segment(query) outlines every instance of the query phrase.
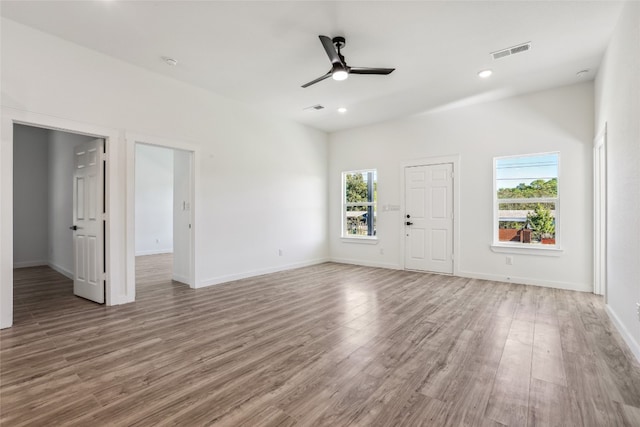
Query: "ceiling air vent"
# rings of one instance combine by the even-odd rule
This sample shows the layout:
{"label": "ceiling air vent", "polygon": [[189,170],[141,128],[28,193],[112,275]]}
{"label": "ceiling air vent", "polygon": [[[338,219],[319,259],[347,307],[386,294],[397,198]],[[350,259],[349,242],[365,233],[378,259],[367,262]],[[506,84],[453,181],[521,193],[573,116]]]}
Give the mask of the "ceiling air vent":
{"label": "ceiling air vent", "polygon": [[527,42],[519,45],[508,48],[493,52],[491,54],[494,60],[500,59],[508,56],[527,51],[531,49],[531,42]]}
{"label": "ceiling air vent", "polygon": [[319,104],[318,104],[304,108],[304,110],[320,110],[325,108],[325,107]]}

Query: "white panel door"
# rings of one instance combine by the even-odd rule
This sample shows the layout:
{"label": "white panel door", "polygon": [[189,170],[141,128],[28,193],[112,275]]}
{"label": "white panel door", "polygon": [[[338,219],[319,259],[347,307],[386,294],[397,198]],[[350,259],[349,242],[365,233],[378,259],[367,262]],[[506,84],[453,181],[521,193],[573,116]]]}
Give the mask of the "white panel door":
{"label": "white panel door", "polygon": [[453,176],[453,164],[445,164],[411,167],[405,168],[405,269],[453,274]]}
{"label": "white panel door", "polygon": [[73,232],[74,252],[74,294],[81,297],[100,303],[105,303],[104,262],[104,165],[103,159],[104,140],[98,139],[74,147],[73,202],[73,224],[71,228]]}

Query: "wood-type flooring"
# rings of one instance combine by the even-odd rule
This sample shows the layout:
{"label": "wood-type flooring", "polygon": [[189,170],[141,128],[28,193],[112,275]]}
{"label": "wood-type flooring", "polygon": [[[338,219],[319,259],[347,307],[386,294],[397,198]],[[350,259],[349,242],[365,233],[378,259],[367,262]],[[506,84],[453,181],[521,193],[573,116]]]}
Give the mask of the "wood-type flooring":
{"label": "wood-type flooring", "polygon": [[253,426],[640,426],[640,367],[607,316],[602,298],[591,294],[447,276],[328,263],[195,290],[171,280],[171,255],[138,257],[136,303],[112,307],[100,306],[72,295],[72,282],[47,267],[18,268],[14,273],[14,327],[0,331],[0,423],[4,426],[40,425],[115,426],[202,425]]}

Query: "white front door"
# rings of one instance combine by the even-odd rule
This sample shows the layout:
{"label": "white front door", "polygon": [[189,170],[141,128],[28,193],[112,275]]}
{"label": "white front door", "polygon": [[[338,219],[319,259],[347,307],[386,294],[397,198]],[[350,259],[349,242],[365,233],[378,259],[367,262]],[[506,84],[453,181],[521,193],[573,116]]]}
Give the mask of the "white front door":
{"label": "white front door", "polygon": [[453,268],[453,167],[451,163],[411,167],[405,168],[405,251],[405,269],[453,274]]}
{"label": "white front door", "polygon": [[98,139],[74,147],[73,204],[73,224],[71,228],[73,232],[74,260],[74,294],[81,297],[100,303],[105,303],[104,261],[104,140]]}

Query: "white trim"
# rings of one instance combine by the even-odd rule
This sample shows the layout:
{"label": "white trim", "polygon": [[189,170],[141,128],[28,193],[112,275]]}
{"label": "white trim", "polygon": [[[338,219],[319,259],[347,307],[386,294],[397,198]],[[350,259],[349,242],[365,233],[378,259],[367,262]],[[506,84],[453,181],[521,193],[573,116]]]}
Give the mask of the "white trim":
{"label": "white trim", "polygon": [[[460,250],[461,246],[460,241],[460,194],[461,158],[460,154],[454,154],[452,155],[438,156],[409,160],[401,162],[400,183],[400,211],[403,219],[406,211],[405,190],[405,169],[409,167],[429,166],[441,164],[452,164],[453,168],[453,225],[453,254],[452,259],[453,267],[453,271],[452,275],[457,276],[459,272],[459,260],[461,256]],[[404,221],[400,221],[400,226],[399,241],[400,249],[401,269],[405,269],[405,236]]]}
{"label": "white trim", "polygon": [[40,266],[44,266],[48,265],[48,261],[44,260],[35,260],[34,261],[30,261],[14,262],[13,264],[13,269],[24,268]]}
{"label": "white trim", "polygon": [[275,267],[260,269],[239,273],[221,276],[209,278],[199,282],[196,288],[201,288],[230,282],[253,277],[268,274],[300,268],[329,262],[329,258],[320,258],[318,259],[295,263],[288,264]]}
{"label": "white trim", "polygon": [[556,245],[530,244],[512,243],[514,244],[502,243],[498,244],[490,244],[490,247],[493,252],[500,253],[522,254],[527,255],[545,256],[556,257],[563,255],[564,250]]}
{"label": "white trim", "polygon": [[51,262],[50,261],[47,265],[52,269],[65,276],[71,280],[74,280],[74,276],[73,271],[71,271],[63,267],[58,264]]}
{"label": "white trim", "polygon": [[185,276],[177,275],[173,274],[175,275],[172,275],[172,280],[175,281],[188,285],[189,278]]}
{"label": "white trim", "polygon": [[379,239],[376,237],[363,236],[361,237],[353,236],[355,237],[344,237],[344,236],[339,239],[344,243],[366,244],[375,245],[379,243]]}
{"label": "white trim", "polygon": [[361,260],[352,259],[344,258],[337,258],[331,257],[330,262],[343,264],[363,266],[375,268],[381,268],[395,270],[403,270],[403,266],[399,264],[384,263],[380,262]]}
{"label": "white trim", "polygon": [[624,324],[609,305],[606,305],[606,311],[610,318],[612,322],[638,361],[640,363],[640,344],[637,342],[624,325]]}
{"label": "white trim", "polygon": [[191,153],[191,222],[192,226],[190,279],[180,281],[187,284],[192,288],[198,288],[199,278],[196,267],[199,241],[197,226],[201,214],[199,210],[199,195],[198,180],[200,159],[199,148],[197,144],[177,139],[168,139],[160,137],[140,134],[132,132],[125,132],[126,158],[126,199],[127,203],[126,212],[126,246],[127,250],[126,263],[126,277],[127,287],[132,287],[135,294],[135,162],[135,144],[142,144],[186,151]]}
{"label": "white trim", "polygon": [[[594,139],[593,154],[593,216],[594,214],[593,227],[594,244],[593,251],[593,293],[604,296],[605,303],[607,303],[607,197],[607,124],[606,121],[604,127]],[[603,164],[602,169],[599,165]]]}
{"label": "white trim", "polygon": [[121,140],[117,130],[48,115],[2,106],[1,114],[0,173],[0,233],[2,237],[0,245],[0,328],[11,327],[13,322],[13,124],[20,124],[93,136],[105,139],[109,159],[106,168],[106,192],[107,216],[105,240],[106,244],[106,258],[107,278],[105,287],[106,305],[115,305],[129,302],[129,291],[126,287],[124,274],[125,268],[123,255],[125,251],[124,239],[125,231],[121,213],[125,210],[123,197],[124,181],[122,173],[124,161],[120,154]]}
{"label": "white trim", "polygon": [[173,248],[170,248],[166,249],[161,249],[151,250],[139,251],[135,252],[135,257],[142,256],[154,255],[165,254],[169,254],[173,253]]}
{"label": "white trim", "polygon": [[568,282],[554,281],[537,279],[533,279],[525,277],[498,275],[464,271],[460,271],[457,276],[461,277],[484,280],[518,284],[525,285],[538,286],[551,288],[583,292],[590,292],[590,284],[583,284]]}

